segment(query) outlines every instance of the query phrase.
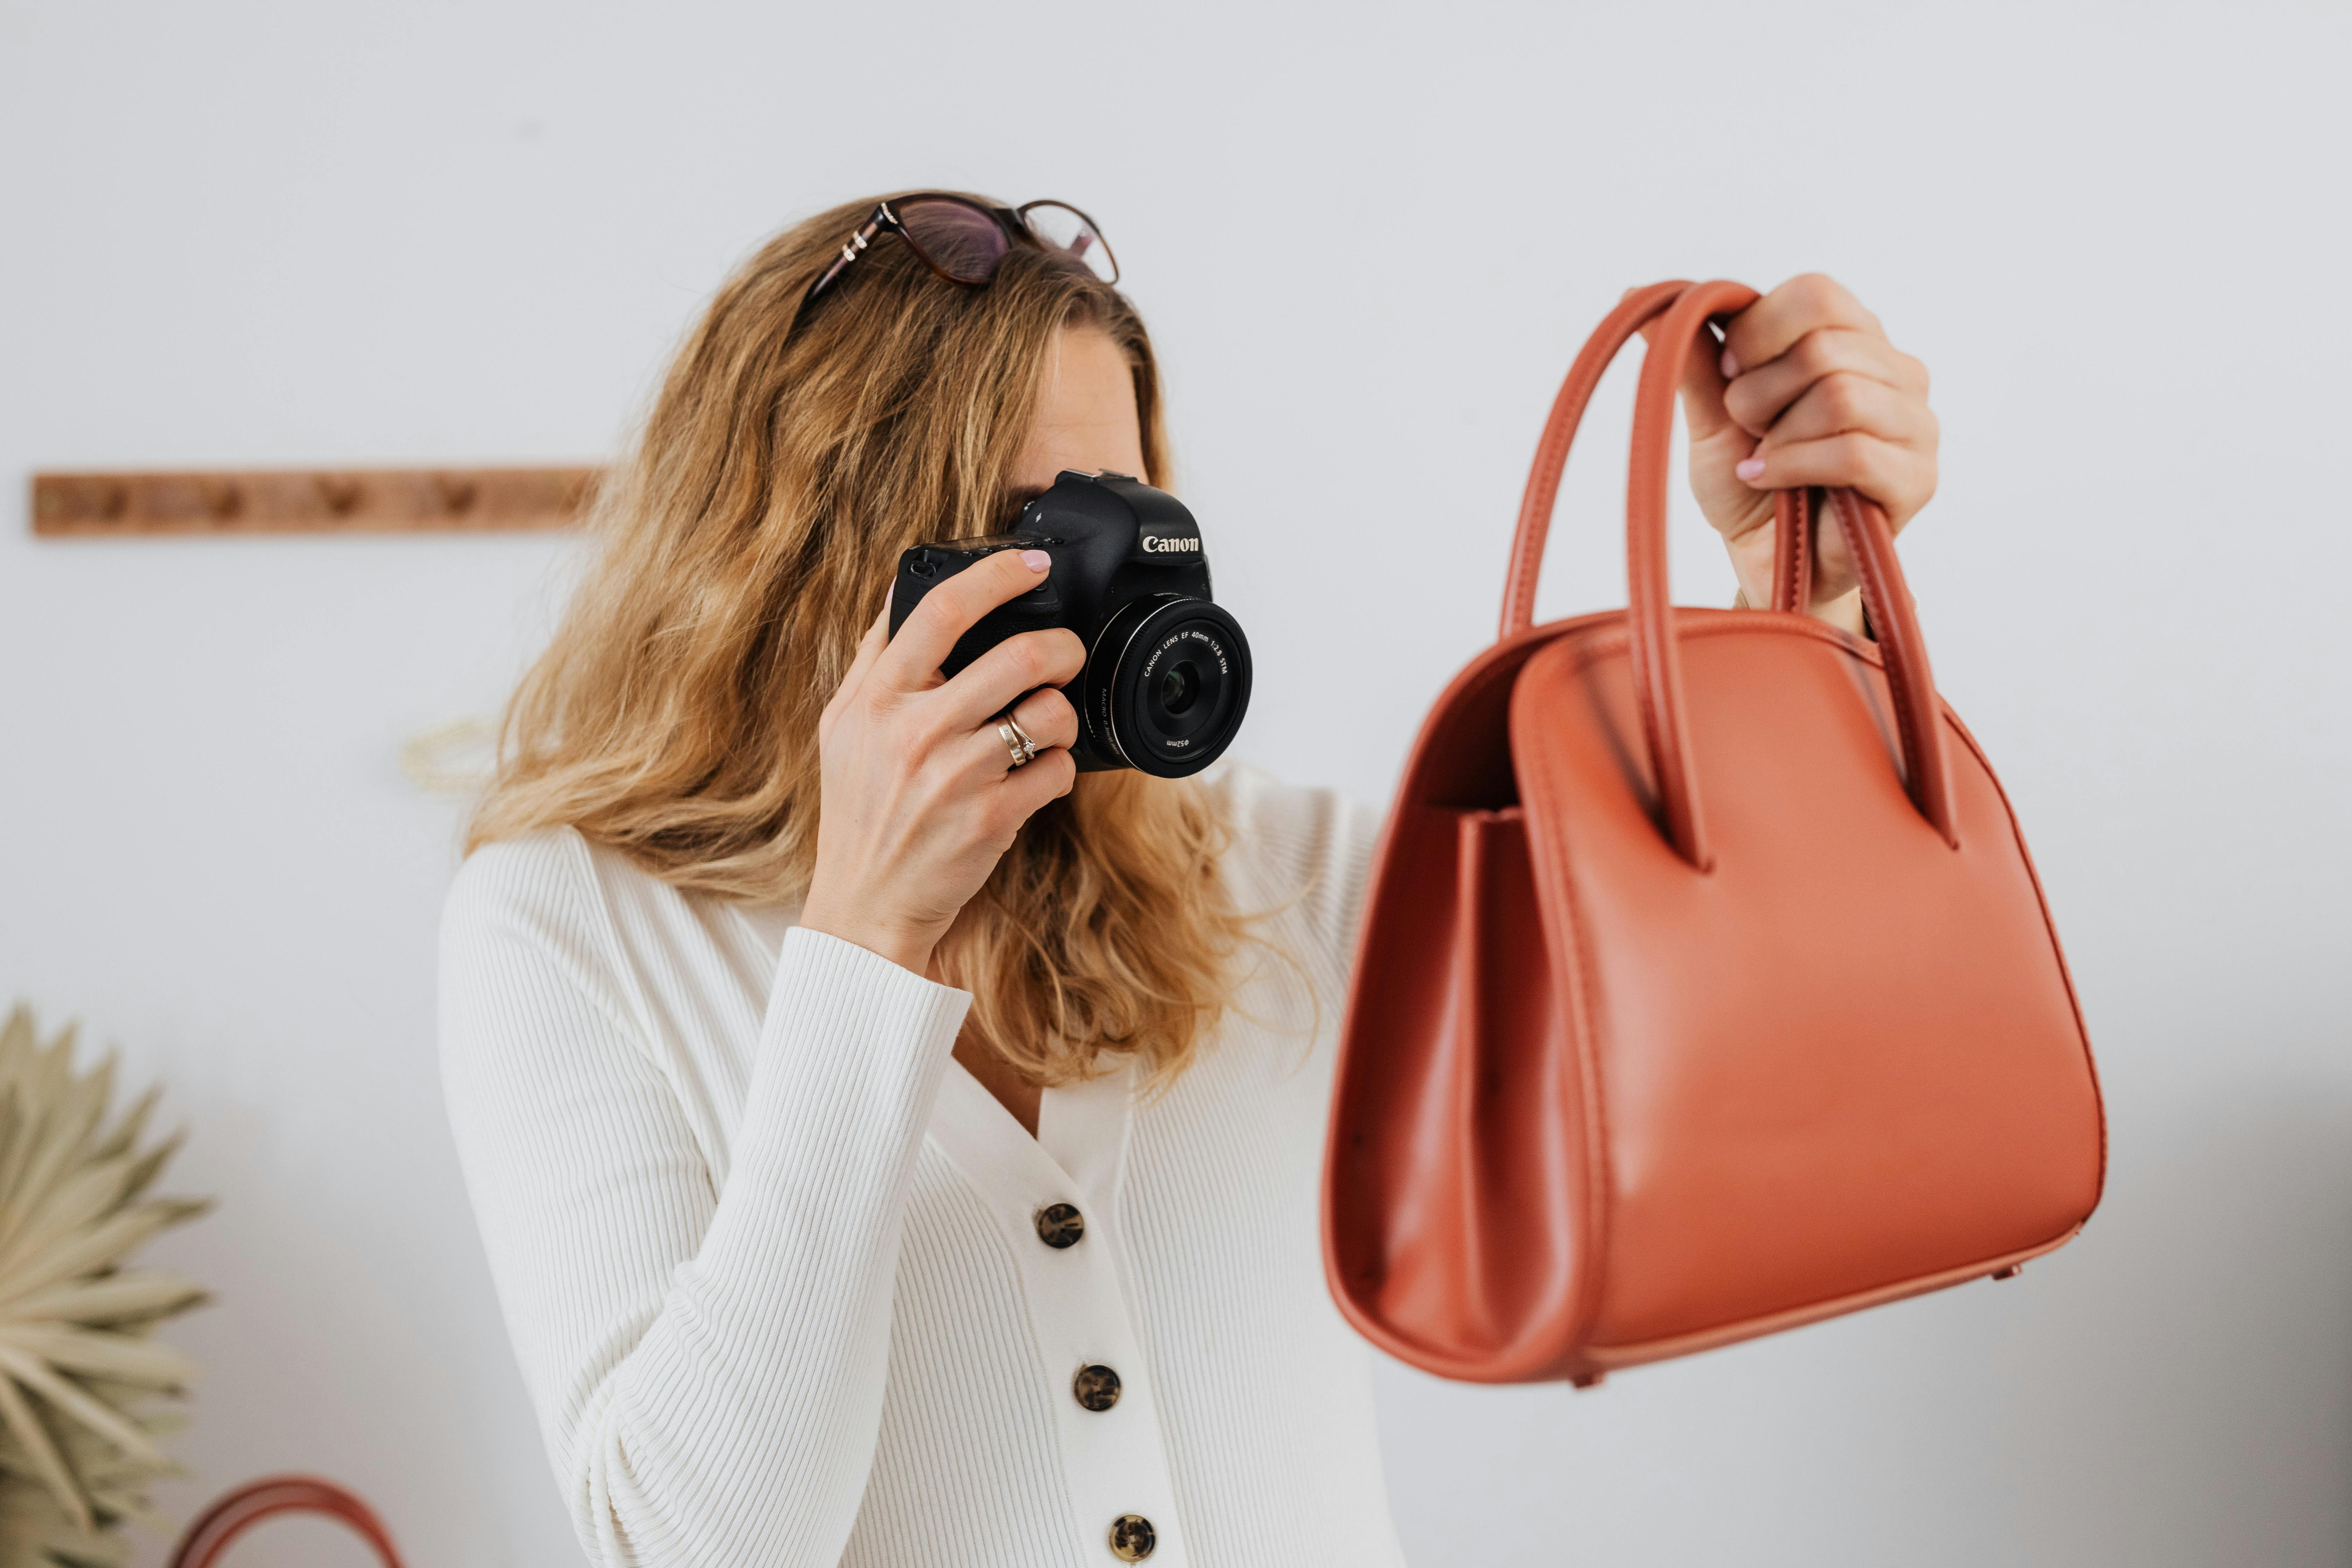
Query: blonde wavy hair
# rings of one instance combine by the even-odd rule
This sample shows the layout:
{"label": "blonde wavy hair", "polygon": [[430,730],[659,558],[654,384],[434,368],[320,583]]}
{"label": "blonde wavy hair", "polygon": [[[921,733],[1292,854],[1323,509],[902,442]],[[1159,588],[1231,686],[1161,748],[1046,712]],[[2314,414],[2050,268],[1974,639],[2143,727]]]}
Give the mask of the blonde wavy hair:
{"label": "blonde wavy hair", "polygon": [[[723,285],[672,363],[632,453],[607,477],[593,510],[602,552],[551,644],[524,678],[504,717],[495,778],[472,819],[466,847],[566,825],[677,887],[753,902],[797,902],[809,887],[820,802],[816,724],[906,548],[924,539],[989,533],[1023,500],[1010,484],[1057,333],[1068,326],[1097,327],[1122,346],[1132,367],[1149,482],[1166,484],[1168,461],[1155,357],[1141,321],[1125,297],[1087,272],[1015,245],[989,285],[969,289],[937,279],[900,243],[877,244],[800,320],[803,294],[874,205],[871,198],[831,209],[771,239]],[[1224,1007],[1229,958],[1245,933],[1215,868],[1227,830],[1201,786],[1122,771],[1081,774],[1071,795],[1034,816],[938,952],[936,975],[974,994],[964,1034],[1035,1082],[1053,1086],[1093,1076],[1106,1052],[1132,1056],[1150,1082],[1164,1085],[1186,1066]]]}

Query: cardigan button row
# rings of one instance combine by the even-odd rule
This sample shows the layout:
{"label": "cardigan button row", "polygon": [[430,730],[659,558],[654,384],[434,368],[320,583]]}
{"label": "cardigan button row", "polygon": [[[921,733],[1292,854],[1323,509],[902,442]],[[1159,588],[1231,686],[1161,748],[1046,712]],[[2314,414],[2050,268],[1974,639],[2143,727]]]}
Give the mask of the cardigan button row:
{"label": "cardigan button row", "polygon": [[[1077,1404],[1088,1412],[1107,1412],[1118,1404],[1123,1384],[1116,1370],[1102,1364],[1086,1364],[1074,1376],[1071,1394]],[[1156,1551],[1157,1531],[1148,1518],[1131,1513],[1119,1516],[1110,1526],[1107,1542],[1113,1555],[1123,1563],[1140,1563]],[[1033,1223],[1041,1243],[1056,1249],[1066,1249],[1082,1240],[1086,1226],[1081,1211],[1068,1203],[1056,1203],[1036,1210]]]}

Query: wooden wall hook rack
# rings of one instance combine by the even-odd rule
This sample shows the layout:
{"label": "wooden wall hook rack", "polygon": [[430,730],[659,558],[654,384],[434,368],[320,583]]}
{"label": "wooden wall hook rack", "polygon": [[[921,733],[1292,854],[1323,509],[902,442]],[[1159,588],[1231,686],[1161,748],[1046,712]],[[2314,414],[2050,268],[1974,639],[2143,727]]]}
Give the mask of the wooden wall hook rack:
{"label": "wooden wall hook rack", "polygon": [[583,466],[557,468],[405,468],[37,473],[32,479],[31,515],[34,533],[58,538],[313,532],[501,531],[554,529],[579,521],[604,470]]}

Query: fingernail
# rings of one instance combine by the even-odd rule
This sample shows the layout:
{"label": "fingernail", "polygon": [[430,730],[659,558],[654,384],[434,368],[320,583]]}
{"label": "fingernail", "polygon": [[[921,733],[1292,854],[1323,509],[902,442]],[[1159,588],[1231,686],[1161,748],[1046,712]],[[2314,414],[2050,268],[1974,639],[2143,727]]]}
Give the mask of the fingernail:
{"label": "fingernail", "polygon": [[1751,458],[1736,464],[1735,472],[1741,480],[1753,481],[1763,476],[1766,466],[1765,460],[1759,458]]}
{"label": "fingernail", "polygon": [[1727,380],[1737,378],[1741,373],[1740,363],[1734,353],[1727,348],[1720,356],[1720,372]]}
{"label": "fingernail", "polygon": [[1051,556],[1046,551],[1031,549],[1022,552],[1022,561],[1031,571],[1043,574],[1051,566]]}

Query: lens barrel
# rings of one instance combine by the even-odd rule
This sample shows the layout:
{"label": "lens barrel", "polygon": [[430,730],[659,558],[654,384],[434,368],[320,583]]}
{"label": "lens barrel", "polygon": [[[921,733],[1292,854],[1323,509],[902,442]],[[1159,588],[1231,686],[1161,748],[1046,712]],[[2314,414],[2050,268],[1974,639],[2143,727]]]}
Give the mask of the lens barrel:
{"label": "lens barrel", "polygon": [[1145,773],[1163,777],[1185,777],[1209,766],[1230,746],[1247,710],[1253,669],[1247,640],[1234,616],[1210,600],[1156,595],[1131,602],[1114,616],[1089,654],[1081,716],[1097,748]]}

